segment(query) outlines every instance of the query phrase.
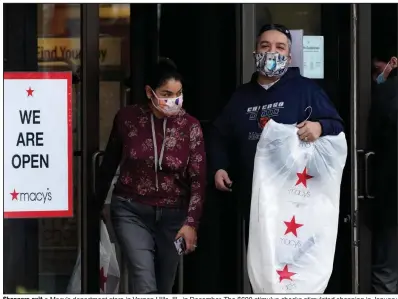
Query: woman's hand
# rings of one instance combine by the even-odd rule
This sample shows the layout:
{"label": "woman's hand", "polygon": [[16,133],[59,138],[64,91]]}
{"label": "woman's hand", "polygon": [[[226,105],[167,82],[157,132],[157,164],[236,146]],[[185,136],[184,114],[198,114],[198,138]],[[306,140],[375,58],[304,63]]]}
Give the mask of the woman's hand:
{"label": "woman's hand", "polygon": [[186,254],[194,251],[196,247],[197,238],[197,234],[195,228],[192,227],[187,225],[184,225],[179,231],[176,236],[176,240],[181,237],[184,239],[186,246],[186,250],[185,252]]}
{"label": "woman's hand", "polygon": [[318,122],[305,121],[297,125],[299,138],[303,141],[308,142],[313,142],[319,138],[321,136],[322,132],[322,128],[320,123]]}
{"label": "woman's hand", "polygon": [[105,206],[101,209],[100,216],[101,220],[105,223],[107,223],[108,220],[110,220],[110,214],[109,207],[107,205],[103,205]]}

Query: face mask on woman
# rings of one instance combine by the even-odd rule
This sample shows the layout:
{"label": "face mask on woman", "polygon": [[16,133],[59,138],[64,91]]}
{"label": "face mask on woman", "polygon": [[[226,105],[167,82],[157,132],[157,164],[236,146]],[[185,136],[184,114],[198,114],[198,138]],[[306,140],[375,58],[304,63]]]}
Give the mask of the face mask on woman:
{"label": "face mask on woman", "polygon": [[182,107],[183,101],[183,95],[178,96],[180,97],[170,98],[164,98],[158,97],[154,91],[152,91],[156,99],[152,98],[151,99],[153,106],[160,112],[166,116],[172,116],[178,114]]}
{"label": "face mask on woman", "polygon": [[268,77],[280,77],[284,75],[288,69],[288,57],[281,54],[277,52],[265,52],[263,53],[254,53],[254,57],[256,65],[256,70],[264,75]]}

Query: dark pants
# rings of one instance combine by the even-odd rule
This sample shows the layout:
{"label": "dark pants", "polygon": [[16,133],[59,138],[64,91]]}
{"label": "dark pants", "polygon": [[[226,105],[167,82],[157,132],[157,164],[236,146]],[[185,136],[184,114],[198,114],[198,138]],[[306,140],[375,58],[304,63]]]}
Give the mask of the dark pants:
{"label": "dark pants", "polygon": [[377,225],[373,231],[373,237],[372,244],[373,248],[372,273],[372,292],[376,294],[393,294],[397,293],[398,271],[398,231],[397,226],[391,225]]}
{"label": "dark pants", "polygon": [[127,200],[116,196],[112,198],[111,207],[111,217],[114,230],[123,254],[126,258],[129,276],[129,291],[134,294],[147,294],[152,293],[171,294],[179,261],[179,256],[174,245],[174,240],[186,217],[186,211],[179,209],[156,207],[142,204],[135,201]]}

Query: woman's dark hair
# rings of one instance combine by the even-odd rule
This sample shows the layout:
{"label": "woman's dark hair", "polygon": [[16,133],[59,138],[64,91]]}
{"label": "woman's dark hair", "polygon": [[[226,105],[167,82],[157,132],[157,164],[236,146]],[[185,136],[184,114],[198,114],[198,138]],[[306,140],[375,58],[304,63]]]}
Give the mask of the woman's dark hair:
{"label": "woman's dark hair", "polygon": [[171,59],[167,58],[159,58],[158,62],[153,66],[146,83],[148,85],[154,90],[158,88],[171,79],[182,82],[182,77],[180,73],[179,73],[175,64]]}

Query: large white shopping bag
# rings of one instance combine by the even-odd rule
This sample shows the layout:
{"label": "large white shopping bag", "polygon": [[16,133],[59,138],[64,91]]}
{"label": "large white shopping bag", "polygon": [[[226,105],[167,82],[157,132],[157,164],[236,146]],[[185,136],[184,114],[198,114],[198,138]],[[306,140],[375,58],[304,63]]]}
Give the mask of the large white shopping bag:
{"label": "large white shopping bag", "polygon": [[[119,266],[117,260],[115,248],[114,244],[111,243],[107,229],[105,223],[101,220],[100,249],[100,293],[107,293],[109,294],[114,293],[114,294],[119,292],[120,273]],[[81,293],[81,254],[79,253],[72,275],[67,288],[67,293]]]}
{"label": "large white shopping bag", "polygon": [[340,186],[347,155],[347,145],[344,133],[334,136],[322,137],[312,143],[301,142],[297,135],[297,128],[293,125],[279,124],[270,120],[265,127],[257,146],[254,166],[248,252],[248,271],[254,293],[323,293],[328,283],[332,271],[338,227]]}

